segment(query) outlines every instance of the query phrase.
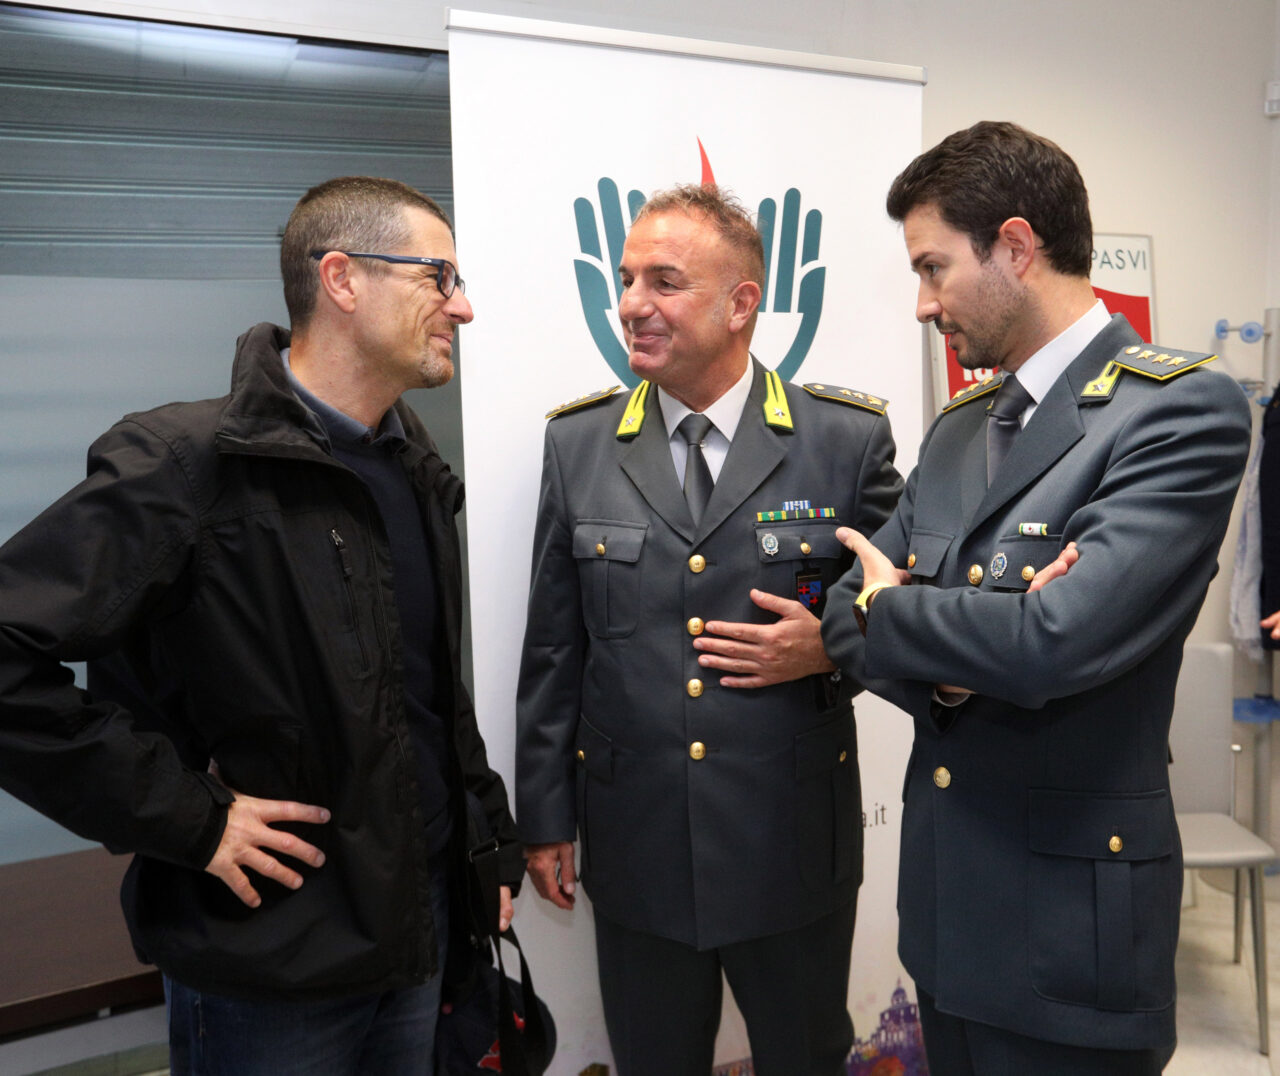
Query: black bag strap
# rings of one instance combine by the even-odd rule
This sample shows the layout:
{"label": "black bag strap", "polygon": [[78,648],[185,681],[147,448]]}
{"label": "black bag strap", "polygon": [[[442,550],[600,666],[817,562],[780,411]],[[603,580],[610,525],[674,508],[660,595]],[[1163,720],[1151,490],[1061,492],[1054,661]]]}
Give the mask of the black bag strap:
{"label": "black bag strap", "polygon": [[479,800],[468,792],[467,845],[467,857],[474,870],[474,880],[480,891],[473,895],[482,908],[483,923],[472,924],[480,936],[488,935],[496,938],[499,934],[500,889],[504,878],[523,873],[523,852],[520,844],[510,843],[503,845],[493,836]]}
{"label": "black bag strap", "polygon": [[509,927],[500,937],[514,946],[520,954],[521,982],[524,1006],[524,1032],[516,1027],[509,983],[503,964],[501,940],[494,941],[498,960],[499,984],[498,1038],[504,1076],[543,1076],[549,1064],[546,1029],[543,1021],[542,1006],[535,993],[530,968],[513,928]]}

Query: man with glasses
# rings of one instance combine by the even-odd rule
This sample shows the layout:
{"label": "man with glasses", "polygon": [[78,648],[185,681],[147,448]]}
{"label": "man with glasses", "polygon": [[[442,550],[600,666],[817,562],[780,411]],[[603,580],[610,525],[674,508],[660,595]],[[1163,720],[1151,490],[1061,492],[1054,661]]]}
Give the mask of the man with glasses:
{"label": "man with glasses", "polygon": [[[460,555],[455,521],[463,490],[401,393],[449,381],[456,328],[471,319],[448,218],[432,200],[396,181],[349,176],[314,187],[296,205],[282,237],[281,266],[292,331],[260,323],[239,339],[229,396],[129,415],[93,444],[87,478],[0,549],[0,785],[81,835],[136,854],[124,886],[124,907],[136,949],[164,972],[175,1074],[428,1073],[446,955],[463,957],[468,925],[459,913],[468,796],[479,803],[504,850],[499,920],[505,930],[523,865],[500,778],[490,769],[460,670]],[[89,691],[78,691],[62,662],[90,660]]]}

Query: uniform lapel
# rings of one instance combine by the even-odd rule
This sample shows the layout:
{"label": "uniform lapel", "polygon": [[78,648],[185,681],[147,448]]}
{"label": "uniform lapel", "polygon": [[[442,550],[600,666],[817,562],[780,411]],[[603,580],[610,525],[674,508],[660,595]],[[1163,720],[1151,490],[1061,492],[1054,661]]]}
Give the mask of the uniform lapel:
{"label": "uniform lapel", "polygon": [[966,420],[974,424],[969,436],[961,441],[964,445],[960,467],[962,519],[969,520],[987,495],[986,466],[986,406],[976,405],[967,405],[967,409],[974,413],[970,416],[957,416],[957,420]]}
{"label": "uniform lapel", "polygon": [[735,512],[777,467],[787,454],[787,438],[774,432],[764,421],[764,407],[766,396],[765,370],[753,357],[752,362],[754,372],[751,390],[727,456],[713,490],[698,531],[700,537],[711,533]]}
{"label": "uniform lapel", "polygon": [[[1085,434],[1080,412],[1079,393],[1087,382],[1095,377],[1122,346],[1138,338],[1124,319],[1117,315],[1089,344],[1054,383],[1013,445],[994,483],[980,500],[972,517],[966,523],[966,529],[972,530],[1047,470]],[[972,452],[967,457],[966,480],[972,479],[975,471],[985,474],[985,447],[977,463]],[[985,446],[985,416],[981,436]]]}
{"label": "uniform lapel", "polygon": [[656,390],[651,390],[644,422],[638,435],[629,443],[621,446],[620,465],[652,509],[687,541],[692,542],[695,536],[695,528],[672,460],[669,436],[664,424]]}

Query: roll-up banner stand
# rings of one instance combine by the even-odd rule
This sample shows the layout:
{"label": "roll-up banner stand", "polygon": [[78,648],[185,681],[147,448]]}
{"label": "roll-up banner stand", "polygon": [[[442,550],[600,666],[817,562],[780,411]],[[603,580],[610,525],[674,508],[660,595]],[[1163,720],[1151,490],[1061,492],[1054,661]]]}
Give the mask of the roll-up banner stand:
{"label": "roll-up banner stand", "polygon": [[[828,382],[887,398],[903,474],[914,464],[923,415],[921,335],[914,318],[915,288],[900,231],[883,209],[889,182],[921,149],[922,68],[450,10],[448,14],[455,208],[460,268],[476,313],[460,345],[475,699],[491,762],[512,785],[515,699],[546,412],[562,402],[614,384],[633,385],[617,318],[617,261],[635,200],[678,183],[716,181],[772,223],[769,284],[751,348],[757,358],[792,382]],[[911,740],[910,720],[888,704],[864,693],[856,701],[866,849],[848,1000],[858,1042],[848,1072],[857,1076],[897,1057],[904,1076],[924,1071],[911,985],[897,960],[895,899],[902,781]],[[559,1029],[555,1076],[614,1072],[598,995],[591,905],[582,890],[572,914],[550,907],[527,886],[517,905],[517,925]],[[745,1028],[727,993],[717,1052],[718,1073],[751,1073]]]}

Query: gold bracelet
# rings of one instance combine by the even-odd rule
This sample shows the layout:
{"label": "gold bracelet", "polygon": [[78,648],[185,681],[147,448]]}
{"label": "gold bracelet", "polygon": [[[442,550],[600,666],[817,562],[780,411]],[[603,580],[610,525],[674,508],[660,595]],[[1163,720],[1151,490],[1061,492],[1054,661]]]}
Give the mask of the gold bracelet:
{"label": "gold bracelet", "polygon": [[878,582],[869,585],[862,590],[855,601],[855,606],[860,609],[865,613],[868,609],[868,601],[875,593],[882,589],[896,585],[890,582]]}

